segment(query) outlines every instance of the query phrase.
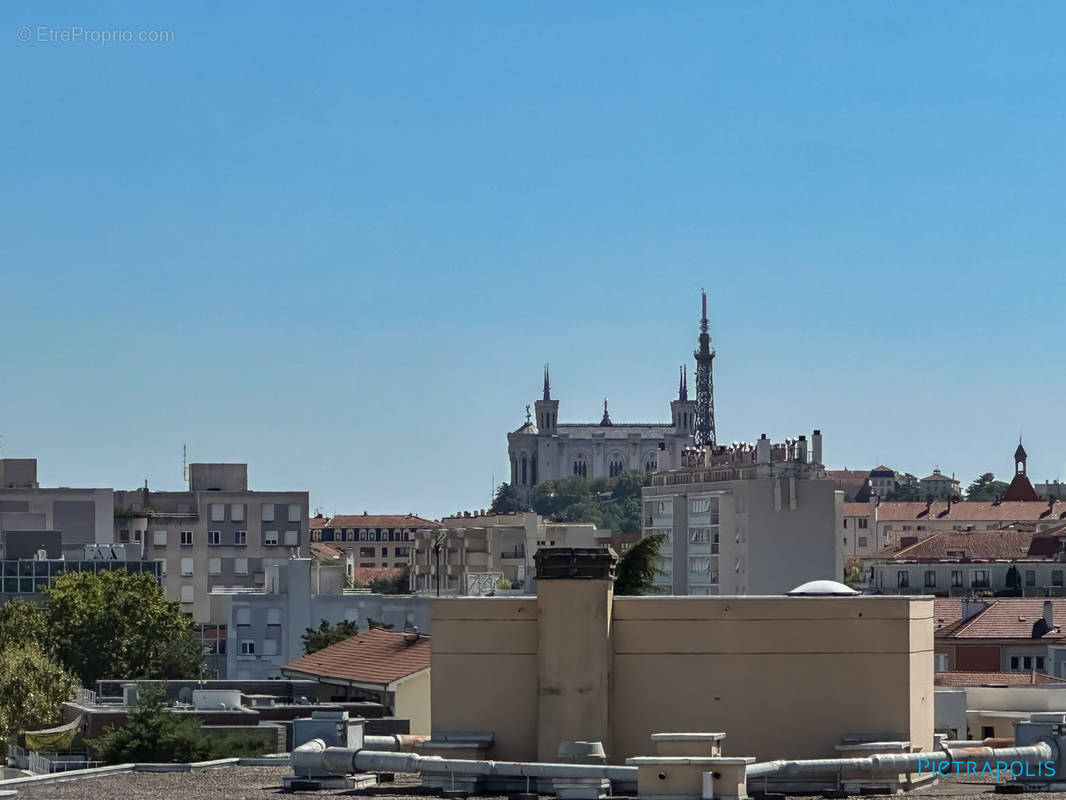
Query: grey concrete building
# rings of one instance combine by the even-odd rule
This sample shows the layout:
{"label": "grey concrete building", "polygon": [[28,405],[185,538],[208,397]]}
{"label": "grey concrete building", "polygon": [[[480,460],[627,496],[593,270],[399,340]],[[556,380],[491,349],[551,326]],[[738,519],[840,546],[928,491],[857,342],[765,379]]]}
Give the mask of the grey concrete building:
{"label": "grey concrete building", "polygon": [[52,558],[58,558],[68,551],[78,557],[86,544],[112,542],[114,505],[112,489],[105,488],[40,487],[37,477],[37,459],[0,459],[0,555],[8,559],[31,558],[42,549]]}
{"label": "grey concrete building", "polygon": [[140,546],[144,558],[162,562],[165,592],[199,623],[209,621],[209,592],[216,587],[262,587],[266,580],[265,564],[268,560],[308,554],[308,491],[253,491],[248,489],[247,464],[189,464],[189,490],[160,492],[144,489],[114,492],[113,541]]}
{"label": "grey concrete building", "polygon": [[678,595],[781,594],[813,579],[841,579],[843,568],[843,494],[826,475],[822,462],[822,435],[815,430],[809,446],[805,436],[774,445],[764,434],[755,445],[740,443],[725,447],[691,448],[683,454],[681,468],[657,472],[643,491],[643,535],[666,534],[659,584],[662,593]]}
{"label": "grey concrete building", "polygon": [[334,623],[344,620],[356,621],[361,631],[368,630],[370,620],[393,626],[397,631],[412,625],[429,632],[428,598],[399,595],[374,595],[361,590],[344,589],[344,567],[311,565],[311,559],[272,560],[265,565],[266,581],[261,589],[213,587],[209,596],[211,622],[226,626],[227,634],[224,649],[213,662],[220,671],[220,678],[251,680],[281,677],[281,667],[304,655],[301,637],[308,627],[318,627],[322,619]]}

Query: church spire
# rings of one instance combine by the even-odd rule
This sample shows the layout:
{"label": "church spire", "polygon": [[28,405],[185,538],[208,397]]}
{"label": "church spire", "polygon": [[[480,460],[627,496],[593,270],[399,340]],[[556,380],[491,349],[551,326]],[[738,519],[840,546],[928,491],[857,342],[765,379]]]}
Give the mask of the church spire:
{"label": "church spire", "polygon": [[701,292],[702,298],[702,315],[700,325],[699,346],[694,354],[697,365],[696,381],[697,379],[695,425],[695,443],[699,446],[715,446],[716,440],[713,395],[713,378],[712,369],[715,353],[711,348],[711,338],[709,332],[709,323],[707,315],[707,300],[705,292]]}
{"label": "church spire", "polygon": [[542,399],[546,401],[551,399],[550,394],[550,388],[549,365],[545,364],[544,370],[543,391],[543,397]]}
{"label": "church spire", "polygon": [[608,408],[608,402],[607,398],[604,398],[604,408],[603,417],[600,423],[600,426],[610,426],[613,424],[609,417]]}

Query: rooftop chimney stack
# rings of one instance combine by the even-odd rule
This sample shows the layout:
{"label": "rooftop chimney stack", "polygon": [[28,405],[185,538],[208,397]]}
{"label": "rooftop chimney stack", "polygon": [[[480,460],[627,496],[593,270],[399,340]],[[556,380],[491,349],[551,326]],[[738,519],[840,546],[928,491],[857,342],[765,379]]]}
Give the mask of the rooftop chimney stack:
{"label": "rooftop chimney stack", "polygon": [[771,458],[771,443],[764,432],[756,444],[756,460],[758,464],[762,464],[769,465]]}
{"label": "rooftop chimney stack", "polygon": [[814,429],[811,441],[811,458],[812,462],[819,465],[823,465],[822,456],[822,435],[820,429]]}

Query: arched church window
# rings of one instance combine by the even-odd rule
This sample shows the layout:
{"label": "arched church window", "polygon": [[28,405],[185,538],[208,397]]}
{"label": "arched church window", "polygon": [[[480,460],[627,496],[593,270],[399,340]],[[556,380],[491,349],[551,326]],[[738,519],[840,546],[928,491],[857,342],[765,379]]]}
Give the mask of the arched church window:
{"label": "arched church window", "polygon": [[524,454],[521,458],[521,485],[527,485],[527,459]]}
{"label": "arched church window", "polygon": [[653,455],[647,455],[645,461],[644,468],[646,472],[654,472],[657,468],[657,458]]}
{"label": "arched church window", "polygon": [[531,476],[530,485],[536,485],[538,481],[537,468],[537,455],[533,454],[531,458]]}
{"label": "arched church window", "polygon": [[578,455],[573,462],[573,474],[582,477],[587,477],[587,461],[583,455]]}
{"label": "arched church window", "polygon": [[624,470],[624,463],[620,455],[613,454],[609,463],[609,477],[615,477],[621,475]]}

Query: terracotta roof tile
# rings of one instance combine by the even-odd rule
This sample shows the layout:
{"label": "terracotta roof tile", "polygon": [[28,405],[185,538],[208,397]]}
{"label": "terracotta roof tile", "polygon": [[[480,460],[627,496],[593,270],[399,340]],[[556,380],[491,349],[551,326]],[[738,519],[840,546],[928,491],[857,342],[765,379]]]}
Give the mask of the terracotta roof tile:
{"label": "terracotta roof tile", "polygon": [[310,518],[308,524],[309,530],[320,530],[328,525],[329,519],[330,518],[321,515]]}
{"label": "terracotta roof tile", "polygon": [[1066,681],[1039,672],[991,672],[969,671],[946,671],[934,673],[934,685],[944,687],[993,686],[1037,685],[1042,684],[1062,684]]}
{"label": "terracotta roof tile", "polygon": [[440,527],[440,522],[425,519],[413,514],[399,515],[378,515],[361,514],[357,515],[335,515],[329,521],[328,528],[349,528],[353,529],[364,528],[407,528]]}
{"label": "terracotta roof tile", "polygon": [[998,522],[1023,522],[1058,521],[1066,516],[1066,502],[1056,502],[1049,506],[1048,502],[1030,502],[1018,501],[997,503],[963,501],[949,504],[945,501],[937,501],[928,506],[926,502],[908,502],[886,501],[878,505],[878,522],[898,522],[929,519],[939,519],[963,522],[993,521]]}
{"label": "terracotta roof tile", "polygon": [[844,516],[864,516],[868,517],[870,514],[870,507],[868,503],[858,502],[844,502],[843,507],[843,512]]}
{"label": "terracotta roof tile", "polygon": [[[1066,618],[1066,598],[1016,598],[998,598],[990,602],[987,608],[954,629],[936,631],[936,635],[941,638],[964,639],[1055,639],[1063,637],[1059,627]],[[1043,605],[1046,601],[1051,603],[1054,627],[1042,636],[1033,637],[1035,623],[1042,619]]]}
{"label": "terracotta roof tile", "polygon": [[430,637],[424,634],[415,634],[416,639],[412,644],[407,641],[408,633],[382,630],[375,628],[296,660],[282,667],[285,674],[296,674],[386,686],[430,667],[431,650]]}
{"label": "terracotta roof tile", "polygon": [[322,542],[310,542],[310,548],[312,556],[324,560],[336,560],[344,555],[340,550]]}
{"label": "terracotta roof tile", "polygon": [[1039,501],[1040,499],[1027,476],[1021,473],[1015,475],[1003,496],[1003,501]]}
{"label": "terracotta roof tile", "polygon": [[918,542],[892,552],[888,549],[877,555],[898,561],[963,559],[968,560],[1011,560],[1025,558],[1029,553],[1034,533],[1012,529],[986,531],[937,531]]}

